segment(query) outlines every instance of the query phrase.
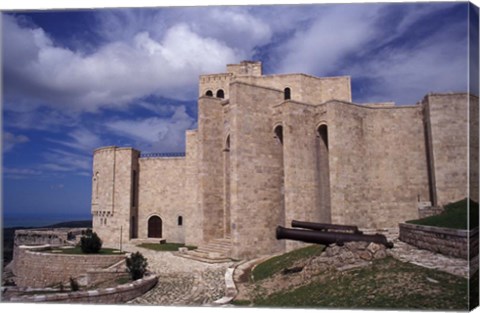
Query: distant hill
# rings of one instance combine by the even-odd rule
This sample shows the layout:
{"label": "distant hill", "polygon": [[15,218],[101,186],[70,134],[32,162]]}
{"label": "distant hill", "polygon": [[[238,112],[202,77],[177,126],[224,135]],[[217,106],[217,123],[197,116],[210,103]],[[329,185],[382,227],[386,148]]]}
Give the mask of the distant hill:
{"label": "distant hill", "polygon": [[[40,228],[91,228],[92,226],[92,221],[90,220],[83,220],[79,221],[72,221],[57,223],[55,224],[42,227]],[[36,227],[34,228],[38,228],[40,227]]]}
{"label": "distant hill", "polygon": [[52,228],[92,228],[92,220],[82,220],[80,221],[68,221],[40,227],[17,227],[3,228],[3,247],[2,245],[3,253],[3,266],[7,265],[12,259],[13,255],[13,249],[14,235],[16,230],[27,229]]}

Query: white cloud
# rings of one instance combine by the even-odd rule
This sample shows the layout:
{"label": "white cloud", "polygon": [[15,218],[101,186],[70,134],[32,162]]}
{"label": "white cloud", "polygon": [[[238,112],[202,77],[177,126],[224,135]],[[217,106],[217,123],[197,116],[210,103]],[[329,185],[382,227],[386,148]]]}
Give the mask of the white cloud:
{"label": "white cloud", "polygon": [[89,175],[91,172],[92,162],[92,158],[90,155],[88,156],[58,149],[51,149],[47,152],[43,153],[43,157],[45,161],[39,165],[39,169],[41,169],[45,174],[49,174],[51,172],[65,172],[73,173],[79,175]]}
{"label": "white cloud", "polygon": [[42,29],[20,27],[13,16],[4,15],[4,41],[9,43],[4,46],[5,82],[6,104],[14,104],[26,98],[29,106],[47,105],[63,111],[95,111],[103,107],[121,107],[136,99],[152,94],[162,95],[173,98],[195,98],[197,90],[195,87],[199,74],[211,71],[222,71],[227,63],[235,62],[238,58],[235,51],[223,43],[213,38],[197,35],[186,23],[177,23],[168,28],[161,39],[153,39],[148,32],[138,32],[131,41],[115,41],[107,43],[91,54],[87,55],[58,46],[53,41]]}
{"label": "white cloud", "polygon": [[43,174],[42,171],[36,170],[37,169],[25,168],[11,168],[7,167],[2,170],[4,178],[15,179],[27,179],[32,177],[33,176],[39,176]]}
{"label": "white cloud", "polygon": [[8,132],[4,132],[3,135],[3,151],[6,152],[12,150],[15,145],[25,143],[29,141],[29,138],[24,135],[16,135],[12,133]]}
{"label": "white cloud", "polygon": [[291,72],[304,73],[327,73],[341,66],[340,61],[349,53],[363,49],[363,45],[374,38],[378,31],[375,26],[375,19],[381,7],[369,5],[367,6],[356,6],[348,8],[340,6],[325,8],[325,10],[310,26],[305,29],[299,29],[292,38],[278,47],[276,53],[283,55],[277,71],[287,73]]}
{"label": "white cloud", "polygon": [[138,143],[140,149],[145,149],[156,152],[180,152],[185,150],[185,130],[189,129],[195,126],[195,120],[187,114],[184,106],[178,106],[171,117],[163,118],[154,117],[141,120],[119,120],[106,123],[107,128],[118,135],[125,136],[134,140]]}
{"label": "white cloud", "polygon": [[59,140],[49,139],[49,141],[61,144],[62,145],[88,153],[92,153],[94,149],[99,148],[102,144],[101,138],[89,130],[84,128],[78,128],[69,133],[68,136],[72,139],[68,141],[64,140]]}

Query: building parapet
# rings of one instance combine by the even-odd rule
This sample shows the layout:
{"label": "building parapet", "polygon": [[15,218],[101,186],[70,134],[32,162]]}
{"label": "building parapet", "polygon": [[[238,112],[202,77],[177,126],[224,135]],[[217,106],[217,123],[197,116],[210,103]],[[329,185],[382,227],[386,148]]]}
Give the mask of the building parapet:
{"label": "building parapet", "polygon": [[170,152],[168,153],[142,153],[140,154],[140,158],[161,158],[180,157],[185,157],[187,153],[183,152]]}

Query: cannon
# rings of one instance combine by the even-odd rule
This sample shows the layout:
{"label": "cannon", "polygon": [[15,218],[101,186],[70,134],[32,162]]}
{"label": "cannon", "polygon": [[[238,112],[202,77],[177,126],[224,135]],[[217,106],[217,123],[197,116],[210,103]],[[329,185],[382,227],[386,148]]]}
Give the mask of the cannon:
{"label": "cannon", "polygon": [[384,235],[378,234],[372,235],[356,234],[341,232],[318,231],[298,229],[291,229],[280,226],[277,226],[276,231],[276,240],[284,239],[288,239],[325,245],[335,244],[342,246],[346,242],[357,241],[372,242],[382,244],[388,248],[393,248],[393,243],[388,241]]}
{"label": "cannon", "polygon": [[336,224],[318,223],[293,220],[292,219],[291,225],[292,227],[309,229],[314,230],[322,231],[335,230],[350,231],[354,233],[355,234],[363,234],[363,232],[359,230],[357,226],[351,225],[340,225]]}

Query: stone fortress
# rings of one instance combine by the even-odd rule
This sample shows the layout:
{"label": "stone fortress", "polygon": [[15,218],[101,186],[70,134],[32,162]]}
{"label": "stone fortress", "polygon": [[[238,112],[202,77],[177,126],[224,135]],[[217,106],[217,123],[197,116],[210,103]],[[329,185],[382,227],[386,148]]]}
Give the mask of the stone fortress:
{"label": "stone fortress", "polygon": [[398,107],[393,103],[353,104],[349,76],[321,78],[303,74],[263,75],[261,62],[244,61],[239,64],[227,65],[227,73],[200,76],[199,82],[198,129],[186,131],[186,155],[144,155],[130,147],[105,147],[95,150],[93,160],[92,201],[93,227],[105,244],[118,246],[120,241],[161,239],[200,246],[219,239],[228,244],[227,257],[238,259],[288,251],[299,246],[299,242],[275,240],[276,225],[289,227],[292,220],[348,224],[353,224],[366,229],[395,227],[401,222],[418,218],[421,209],[439,206],[468,197],[478,201],[478,154],[468,152],[478,149],[478,123],[478,97],[465,93],[427,94],[419,104]]}

